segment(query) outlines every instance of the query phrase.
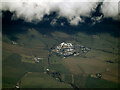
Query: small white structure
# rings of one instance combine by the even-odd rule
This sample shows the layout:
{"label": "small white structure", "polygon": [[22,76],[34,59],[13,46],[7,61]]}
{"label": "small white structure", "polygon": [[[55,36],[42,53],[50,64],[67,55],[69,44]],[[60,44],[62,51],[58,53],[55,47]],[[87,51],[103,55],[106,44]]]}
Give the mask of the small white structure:
{"label": "small white structure", "polygon": [[47,69],[45,70],[49,71],[51,70]]}
{"label": "small white structure", "polygon": [[89,75],[93,78],[97,78],[95,74],[93,74]]}
{"label": "small white structure", "polygon": [[42,60],[44,58],[37,58],[38,60]]}
{"label": "small white structure", "polygon": [[38,62],[40,61],[35,61]]}
{"label": "small white structure", "polygon": [[88,51],[83,51],[85,53]]}
{"label": "small white structure", "polygon": [[[59,45],[62,47],[64,46],[65,47],[72,47],[72,43],[67,43],[63,42]],[[57,46],[57,48],[58,48],[58,47]]]}
{"label": "small white structure", "polygon": [[12,41],[12,44],[14,45],[18,44],[14,41]]}
{"label": "small white structure", "polygon": [[38,63],[39,62],[38,57],[37,59],[35,56],[34,61]]}
{"label": "small white structure", "polygon": [[20,88],[17,84],[16,87],[16,88]]}
{"label": "small white structure", "polygon": [[64,44],[64,43],[63,41],[60,45],[61,45],[61,48]]}

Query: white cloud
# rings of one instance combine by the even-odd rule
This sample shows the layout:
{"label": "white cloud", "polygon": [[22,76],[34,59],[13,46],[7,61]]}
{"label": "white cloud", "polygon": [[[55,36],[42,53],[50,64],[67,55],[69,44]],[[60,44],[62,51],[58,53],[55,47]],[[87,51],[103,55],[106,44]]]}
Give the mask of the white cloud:
{"label": "white cloud", "polygon": [[[101,11],[104,15],[105,18],[109,18],[118,19],[118,11],[119,13],[118,8],[118,2],[106,2],[106,0],[104,0],[104,2],[102,6],[101,7]],[[117,0],[119,1],[120,1],[120,0]],[[110,0],[110,1],[111,1],[112,0]]]}
{"label": "white cloud", "polygon": [[80,21],[82,23],[85,21],[79,17],[75,17],[74,19],[70,20],[70,24],[73,25],[78,25]]}
{"label": "white cloud", "polygon": [[53,26],[57,24],[57,19],[53,19],[50,24]]}
{"label": "white cloud", "polygon": [[102,21],[103,17],[103,15],[95,17],[93,17],[91,18],[92,22],[92,25],[96,25],[94,24],[99,23]]}
{"label": "white cloud", "polygon": [[[43,19],[44,15],[48,15],[52,12],[57,12],[58,17],[63,17],[67,18],[67,19],[71,25],[78,25],[80,21],[82,23],[85,21],[81,18],[82,16],[87,17],[91,17],[91,13],[95,11],[98,4],[99,0],[92,0],[95,2],[91,2],[91,0],[84,0],[84,3],[83,0],[66,0],[68,1],[62,0],[25,0],[23,1],[17,0],[13,2],[12,2],[13,0],[10,2],[9,2],[6,0],[3,2],[2,3],[2,10],[8,10],[12,12],[14,12],[13,18],[11,19],[23,18],[25,21],[30,22],[34,21],[37,22],[41,21]],[[114,19],[118,16],[118,6],[116,2],[112,3],[113,2],[109,2],[107,3],[108,0],[104,0],[101,8],[101,12],[102,12],[105,18],[108,17],[110,17]],[[120,0],[116,0],[114,1],[118,1]]]}

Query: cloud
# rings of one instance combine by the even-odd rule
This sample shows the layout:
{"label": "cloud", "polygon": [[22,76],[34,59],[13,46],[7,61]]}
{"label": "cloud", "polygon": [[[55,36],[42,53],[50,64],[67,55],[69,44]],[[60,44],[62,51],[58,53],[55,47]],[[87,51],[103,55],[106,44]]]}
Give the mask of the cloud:
{"label": "cloud", "polygon": [[[104,2],[102,6],[101,7],[101,11],[104,15],[105,18],[109,18],[118,19],[119,17],[119,9],[117,8],[119,8],[118,4],[120,3],[116,2],[108,2],[105,0],[104,1]],[[116,0],[119,1],[120,1],[120,0]],[[110,0],[110,1],[111,1],[112,0]]]}
{"label": "cloud", "polygon": [[57,24],[57,19],[53,19],[50,24],[53,26]]}
{"label": "cloud", "polygon": [[[62,0],[34,0],[36,1],[29,0],[23,1],[17,0],[14,2],[2,2],[2,8],[0,10],[6,11],[7,10],[14,13],[12,19],[22,18],[23,19],[27,22],[38,22],[43,20],[44,15],[50,15],[52,11],[53,12],[56,12],[59,18],[62,17],[66,18],[71,25],[77,25],[80,23],[78,22],[83,23],[85,22],[83,18],[81,17],[91,17],[91,13],[95,12],[97,7],[99,3],[99,0],[92,0],[95,2],[91,2],[91,0],[84,0],[84,3],[83,0],[66,0],[68,1]],[[103,5],[101,7],[101,11],[103,14],[105,18],[110,18],[117,19],[118,15],[118,6],[117,2],[111,3],[113,2],[108,2],[105,0],[103,1]],[[53,23],[54,19],[51,23],[52,25]],[[96,19],[94,20],[98,20],[100,19]],[[57,22],[56,18],[55,19]],[[116,0],[118,1],[120,0]]]}
{"label": "cloud", "polygon": [[70,24],[73,25],[78,25],[80,21],[82,23],[85,21],[79,17],[75,17],[74,19],[70,20]]}
{"label": "cloud", "polygon": [[102,21],[103,17],[103,15],[94,17],[91,18],[92,22],[92,25],[96,25],[94,24],[99,23]]}

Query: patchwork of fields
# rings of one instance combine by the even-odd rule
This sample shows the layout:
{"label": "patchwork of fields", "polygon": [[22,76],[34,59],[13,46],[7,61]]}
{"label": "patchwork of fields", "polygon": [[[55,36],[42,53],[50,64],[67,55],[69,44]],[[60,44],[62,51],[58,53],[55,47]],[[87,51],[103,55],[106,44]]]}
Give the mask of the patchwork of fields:
{"label": "patchwork of fields", "polygon": [[[114,37],[107,33],[102,34],[90,35],[80,32],[76,34],[70,35],[66,33],[57,31],[58,32],[53,32],[49,35],[43,35],[36,30],[34,29],[30,29],[24,34],[19,34],[15,37],[19,38],[14,42],[17,42],[16,46],[12,44],[12,40],[10,40],[8,36],[4,35],[3,38],[3,52],[2,50],[3,58],[3,64],[2,69],[3,67],[2,84],[3,88],[11,88],[15,87],[18,82],[20,84],[20,88],[94,88],[92,87],[99,88],[105,88],[103,87],[110,88],[117,88],[120,83],[118,82],[118,78],[120,78],[119,74],[118,73],[118,65],[120,61],[118,59],[118,37]],[[72,56],[65,58],[59,56],[54,53],[51,52],[52,48],[53,48],[62,42],[63,41],[77,43],[85,46],[90,48],[92,49],[88,53],[77,56]],[[61,73],[59,78],[62,80],[61,82],[56,78],[46,73],[46,69],[49,69],[51,73],[57,72]],[[97,73],[101,73],[103,77],[99,78],[95,78],[91,77],[91,75],[95,75]],[[38,63],[34,62],[34,57],[44,58],[38,62],[40,63]],[[107,62],[105,61],[110,61],[113,63]]]}

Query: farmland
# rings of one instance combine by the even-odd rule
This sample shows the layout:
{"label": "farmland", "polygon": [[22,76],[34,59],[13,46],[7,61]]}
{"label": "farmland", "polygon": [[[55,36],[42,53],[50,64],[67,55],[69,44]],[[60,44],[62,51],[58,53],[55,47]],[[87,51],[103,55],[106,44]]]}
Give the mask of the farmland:
{"label": "farmland", "polygon": [[[75,88],[73,87],[82,88],[88,88],[93,87],[98,88],[102,87],[111,88],[117,88],[119,75],[118,72],[118,66],[119,62],[118,57],[118,38],[120,37],[114,37],[109,34],[110,33],[93,34],[91,35],[81,32],[74,34],[71,35],[64,32],[58,31],[52,32],[48,34],[44,35],[39,32],[35,29],[31,28],[33,29],[28,29],[28,31],[24,33],[15,35],[17,36],[17,40],[13,40],[18,44],[15,45],[11,42],[14,41],[7,36],[8,35],[3,35],[3,52],[2,50],[3,56],[3,73],[2,77],[3,79],[2,83],[3,88],[11,88],[15,87],[16,83],[22,82],[21,83],[20,88]],[[52,52],[52,48],[56,47],[58,45],[64,41],[79,44],[91,48],[91,50],[87,53],[76,56],[71,56],[64,58]],[[63,81],[61,82],[57,79],[53,77],[53,73],[60,72],[60,78]],[[90,75],[94,75],[97,73],[101,73],[102,75],[101,79],[90,77]],[[42,58],[44,58],[39,61],[39,63],[34,62],[34,57]],[[50,75],[46,73],[46,69],[49,69],[51,73]],[[107,61],[111,61],[113,63],[105,62]],[[104,84],[103,86],[101,85]]]}

